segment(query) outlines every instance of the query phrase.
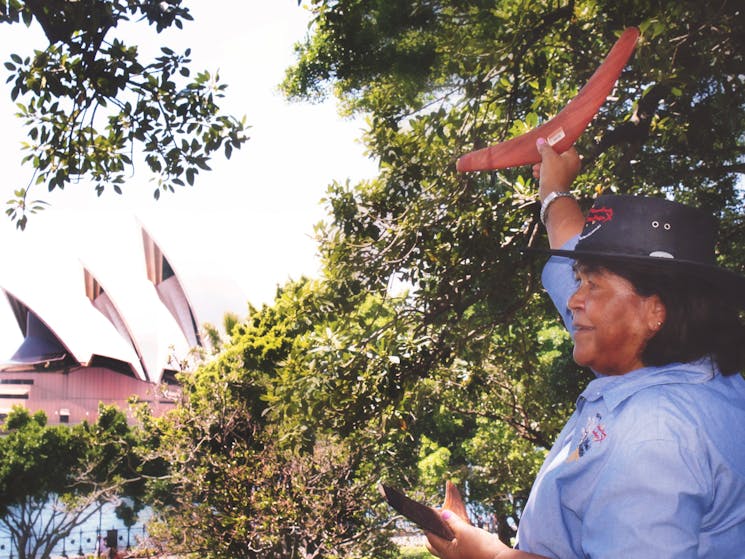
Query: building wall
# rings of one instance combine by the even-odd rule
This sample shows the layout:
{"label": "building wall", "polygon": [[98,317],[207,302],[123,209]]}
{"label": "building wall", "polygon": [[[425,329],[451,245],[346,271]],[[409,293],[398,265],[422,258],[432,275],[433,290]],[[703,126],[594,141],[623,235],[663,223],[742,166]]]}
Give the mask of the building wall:
{"label": "building wall", "polygon": [[31,412],[44,411],[50,424],[69,423],[78,423],[86,420],[92,422],[97,419],[99,403],[114,405],[125,412],[130,420],[134,418],[129,405],[130,396],[135,396],[149,404],[155,415],[160,415],[173,408],[180,394],[178,386],[165,384],[157,385],[142,381],[107,368],[79,366],[65,371],[42,372],[36,371],[20,372],[0,371],[0,415],[7,414],[13,405],[21,405]]}

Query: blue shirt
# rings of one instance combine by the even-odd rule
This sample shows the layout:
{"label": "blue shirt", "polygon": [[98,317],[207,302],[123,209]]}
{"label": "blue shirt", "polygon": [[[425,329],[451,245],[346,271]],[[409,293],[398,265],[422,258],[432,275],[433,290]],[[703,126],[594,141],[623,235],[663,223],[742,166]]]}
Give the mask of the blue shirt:
{"label": "blue shirt", "polygon": [[[554,558],[592,557],[601,559],[664,558],[745,558],[745,380],[739,375],[723,376],[709,358],[691,363],[677,363],[662,367],[647,367],[619,376],[601,376],[590,382],[578,399],[576,410],[561,432],[538,475],[519,523],[519,549]],[[544,269],[543,282],[571,332],[571,316],[566,305],[576,286],[570,258],[552,257]],[[575,238],[565,248],[574,246]]]}

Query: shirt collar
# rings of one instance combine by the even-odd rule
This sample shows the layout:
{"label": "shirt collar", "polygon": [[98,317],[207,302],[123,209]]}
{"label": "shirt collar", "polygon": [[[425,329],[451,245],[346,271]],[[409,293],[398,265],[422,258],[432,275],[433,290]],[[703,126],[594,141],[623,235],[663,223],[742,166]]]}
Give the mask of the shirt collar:
{"label": "shirt collar", "polygon": [[637,392],[648,387],[669,384],[694,384],[706,382],[714,377],[717,373],[717,369],[711,358],[707,357],[688,363],[675,363],[660,367],[646,367],[618,376],[602,376],[591,381],[579,398],[589,401],[594,401],[603,398],[610,411]]}

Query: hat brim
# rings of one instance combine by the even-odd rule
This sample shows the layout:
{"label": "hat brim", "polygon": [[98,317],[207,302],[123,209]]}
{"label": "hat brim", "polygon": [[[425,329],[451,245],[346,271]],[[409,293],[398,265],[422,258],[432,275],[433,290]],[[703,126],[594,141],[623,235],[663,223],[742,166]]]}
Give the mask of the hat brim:
{"label": "hat brim", "polygon": [[585,258],[618,262],[637,262],[668,269],[673,269],[683,274],[692,276],[710,283],[713,288],[721,289],[736,301],[739,306],[745,308],[745,277],[733,271],[714,265],[708,265],[697,262],[678,259],[629,254],[609,253],[596,251],[549,249],[530,247],[523,252],[565,257],[575,260],[581,260]]}

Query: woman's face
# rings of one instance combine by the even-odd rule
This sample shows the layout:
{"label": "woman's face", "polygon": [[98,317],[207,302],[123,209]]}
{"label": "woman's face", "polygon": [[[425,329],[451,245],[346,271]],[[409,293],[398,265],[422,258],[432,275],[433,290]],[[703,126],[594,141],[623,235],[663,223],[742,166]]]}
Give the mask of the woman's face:
{"label": "woman's face", "polygon": [[579,365],[590,367],[596,372],[607,375],[621,375],[643,367],[641,355],[648,341],[660,327],[665,318],[665,309],[657,295],[646,297],[638,295],[629,281],[603,268],[584,266],[580,263],[575,266],[575,273],[579,283],[577,291],[570,297],[568,305],[573,317],[574,335],[574,359]]}

